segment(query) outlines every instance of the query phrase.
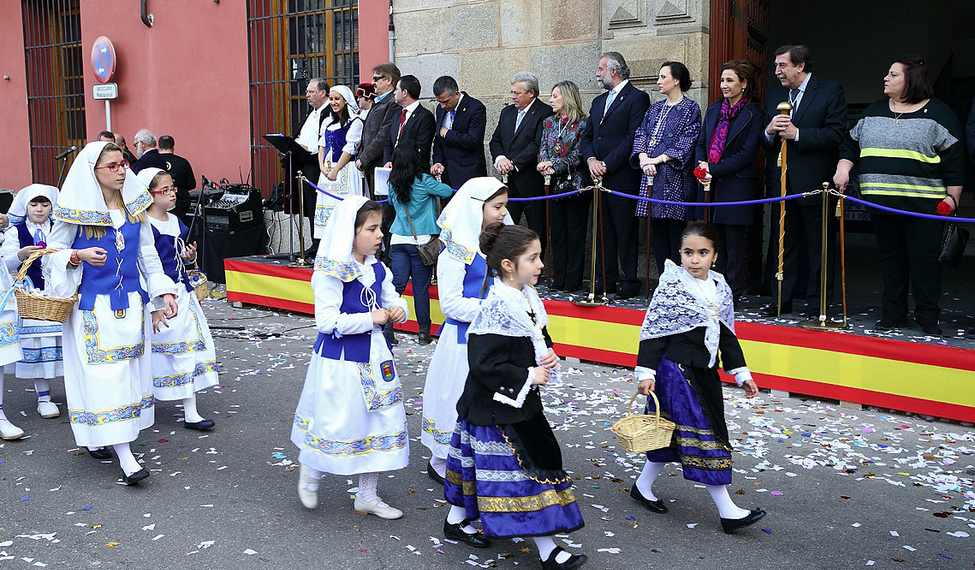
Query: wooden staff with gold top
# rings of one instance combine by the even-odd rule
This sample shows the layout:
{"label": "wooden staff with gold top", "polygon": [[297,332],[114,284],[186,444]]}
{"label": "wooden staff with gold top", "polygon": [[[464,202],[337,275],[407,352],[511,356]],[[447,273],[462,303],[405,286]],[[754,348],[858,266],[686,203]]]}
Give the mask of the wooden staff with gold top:
{"label": "wooden staff with gold top", "polygon": [[[780,201],[779,216],[778,264],[776,276],[778,296],[777,299],[777,316],[781,317],[781,301],[784,272],[784,256],[785,214],[786,208],[784,199],[787,195],[787,140],[782,137],[780,153],[778,157],[777,164],[780,169],[780,196],[784,200]],[[778,113],[782,115],[789,115],[792,109],[792,105],[788,102],[782,102],[777,107]]]}

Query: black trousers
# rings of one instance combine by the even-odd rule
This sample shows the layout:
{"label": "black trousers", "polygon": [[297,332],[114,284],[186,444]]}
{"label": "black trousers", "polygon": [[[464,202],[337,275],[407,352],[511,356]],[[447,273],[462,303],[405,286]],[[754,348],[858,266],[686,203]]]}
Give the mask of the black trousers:
{"label": "black trousers", "polygon": [[556,289],[571,291],[581,288],[583,283],[583,270],[585,255],[587,221],[591,204],[591,197],[587,194],[567,197],[549,201],[552,265],[549,269],[552,274],[552,286]]}
{"label": "black trousers", "polygon": [[662,218],[650,218],[652,247],[659,275],[663,274],[665,261],[669,259],[678,265],[681,264],[680,254],[681,236],[687,225],[687,221]]}
{"label": "black trousers", "polygon": [[940,311],[939,301],[941,293],[941,267],[938,259],[944,222],[898,215],[887,215],[871,212],[873,226],[878,245],[884,286],[882,309],[882,315],[885,320],[901,321],[908,315],[908,290],[912,290],[915,303],[914,317],[921,326],[937,324]]}
{"label": "black trousers", "polygon": [[[635,215],[636,200],[600,193],[600,217],[601,227],[597,229],[597,270],[596,280],[598,284],[602,284],[604,270],[606,286],[597,286],[597,291],[601,289],[606,293],[616,292],[617,283],[621,292],[639,293],[641,282],[637,274],[638,238],[639,223]],[[622,266],[622,276],[618,269]]]}
{"label": "black trousers", "polygon": [[523,192],[519,192],[517,188],[509,186],[509,201],[507,205],[507,209],[515,224],[520,224],[522,213],[524,213],[529,228],[534,231],[539,235],[543,255],[547,246],[547,242],[545,222],[545,207],[543,201],[537,200],[524,202],[520,201],[511,201],[510,198],[516,198],[537,197],[537,195],[533,195]]}
{"label": "black trousers", "polygon": [[736,300],[743,292],[745,288],[745,278],[746,270],[745,265],[747,244],[745,234],[748,226],[743,225],[715,224],[714,226],[718,234],[718,256],[715,269],[724,276],[732,291],[733,296]]}
{"label": "black trousers", "polygon": [[[781,304],[783,313],[791,312],[794,299],[804,297],[818,305],[821,279],[820,271],[822,252],[822,210],[821,197],[814,200],[799,199],[786,201],[782,295]],[[766,267],[766,280],[770,288],[773,303],[778,303],[778,284],[776,278],[778,262],[779,207],[777,203],[772,205],[771,216],[771,229]],[[834,285],[836,240],[838,222],[833,215],[836,204],[835,199],[830,199],[827,209],[830,215],[827,255],[826,303],[828,308],[832,301]],[[809,204],[798,204],[808,200]]]}

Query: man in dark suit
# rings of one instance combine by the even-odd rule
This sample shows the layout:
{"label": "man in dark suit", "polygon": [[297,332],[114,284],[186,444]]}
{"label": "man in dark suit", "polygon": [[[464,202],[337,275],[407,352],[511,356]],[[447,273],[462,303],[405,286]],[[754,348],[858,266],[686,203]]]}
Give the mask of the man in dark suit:
{"label": "man in dark suit", "polygon": [[187,159],[175,154],[175,142],[173,137],[169,135],[159,136],[158,143],[159,154],[165,162],[165,170],[171,174],[177,190],[176,195],[176,205],[171,212],[178,217],[189,227],[190,223],[188,214],[192,204],[190,194],[196,187],[195,177],[191,165]]}
{"label": "man in dark suit", "polygon": [[435,176],[440,175],[442,182],[458,190],[470,178],[487,176],[484,148],[484,137],[486,125],[486,108],[480,101],[459,90],[456,80],[449,76],[442,76],[435,81],[433,87],[434,96],[439,104],[436,110],[436,133],[433,144],[433,165],[430,172]]}
{"label": "man in dark suit", "polygon": [[[628,80],[630,72],[622,55],[616,52],[606,52],[600,56],[596,76],[597,82],[608,92],[595,97],[590,110],[589,119],[580,137],[580,147],[591,180],[601,179],[603,187],[633,195],[639,194],[641,173],[630,165],[635,131],[639,127],[650,104],[649,94],[632,86]],[[639,294],[640,282],[637,274],[638,238],[638,221],[635,216],[636,200],[614,196],[603,196],[601,215],[601,245],[597,247],[597,267],[595,279],[604,293],[616,293],[616,299],[627,299]],[[621,279],[617,260],[622,267]],[[607,282],[600,283],[603,273]]]}
{"label": "man in dark suit", "polygon": [[[537,76],[529,72],[522,71],[512,76],[510,93],[513,104],[502,109],[499,121],[491,139],[489,146],[495,170],[503,176],[507,176],[507,187],[511,198],[537,197],[544,194],[544,178],[537,170],[539,147],[544,120],[553,114],[552,107],[538,101],[539,88]],[[528,226],[540,236],[542,249],[546,247],[546,233],[543,201],[509,202],[507,208],[515,223],[519,223],[523,211],[526,217]]]}
{"label": "man in dark suit", "polygon": [[136,150],[136,155],[138,159],[135,164],[130,165],[132,172],[136,174],[143,169],[152,167],[156,168],[165,169],[165,161],[159,155],[157,147],[157,140],[155,134],[147,129],[141,129],[136,134],[134,138]]}
{"label": "man in dark suit", "polygon": [[422,89],[419,81],[414,75],[406,75],[400,79],[394,92],[395,99],[401,110],[398,117],[393,119],[384,148],[384,162],[387,167],[391,166],[391,162],[394,148],[403,145],[410,145],[418,154],[424,171],[430,171],[430,153],[435,131],[435,120],[432,113],[420,104],[419,97]]}
{"label": "man in dark suit", "polygon": [[365,174],[372,198],[377,200],[374,182],[374,168],[384,165],[383,154],[386,141],[389,137],[390,126],[401,110],[397,104],[393,92],[401,76],[400,71],[394,64],[387,62],[372,68],[372,76],[376,97],[363,125],[362,136],[356,160],[356,167]]}
{"label": "man in dark suit", "polygon": [[[823,183],[831,180],[838,161],[838,149],[846,131],[847,103],[840,83],[811,74],[812,58],[808,47],[800,45],[785,45],[775,51],[775,73],[780,83],[769,88],[766,98],[766,126],[762,142],[766,149],[766,185],[769,196],[778,196],[781,190],[778,160],[783,140],[788,141],[786,190],[789,195],[821,189]],[[784,257],[781,308],[782,314],[792,312],[794,298],[806,296],[818,304],[821,276],[820,271],[822,252],[822,196],[815,196],[786,202]],[[761,310],[765,316],[775,316],[778,309],[778,284],[776,278],[778,263],[779,205],[772,206],[772,229],[766,268],[766,282],[770,286],[773,302]],[[836,223],[833,219],[827,239],[827,281],[825,294],[828,305],[832,297]],[[778,114],[777,106],[784,101],[790,102],[793,107],[789,115]],[[829,212],[834,212],[835,201],[831,201]]]}

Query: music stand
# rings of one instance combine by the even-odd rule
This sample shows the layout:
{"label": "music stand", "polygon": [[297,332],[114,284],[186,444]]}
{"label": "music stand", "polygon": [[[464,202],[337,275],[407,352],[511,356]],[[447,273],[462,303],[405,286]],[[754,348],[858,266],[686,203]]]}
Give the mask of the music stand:
{"label": "music stand", "polygon": [[[262,137],[279,151],[278,152],[287,157],[288,163],[288,177],[293,170],[293,160],[295,156],[300,156],[304,153],[308,152],[292,138],[282,134],[266,134]],[[301,250],[300,258],[304,261],[304,257],[305,246],[303,236],[303,227],[304,207],[303,200],[300,200],[298,224],[299,232],[299,246]],[[293,231],[289,232],[290,239],[291,259],[295,254],[293,251],[293,233],[294,223],[289,224]],[[298,189],[299,197],[303,197],[304,193],[304,189],[300,180]],[[291,206],[291,215],[294,216],[294,205],[292,201]],[[289,196],[289,201],[293,200],[293,196]],[[313,231],[313,227],[309,228]]]}

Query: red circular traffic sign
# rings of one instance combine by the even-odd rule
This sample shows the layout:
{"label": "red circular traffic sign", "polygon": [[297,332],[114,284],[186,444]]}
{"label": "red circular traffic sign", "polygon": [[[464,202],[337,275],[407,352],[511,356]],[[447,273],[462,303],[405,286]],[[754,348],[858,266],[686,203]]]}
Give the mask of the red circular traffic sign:
{"label": "red circular traffic sign", "polygon": [[112,78],[115,72],[117,59],[114,47],[110,39],[105,36],[100,36],[95,41],[92,50],[92,66],[95,77],[102,84],[109,82]]}

